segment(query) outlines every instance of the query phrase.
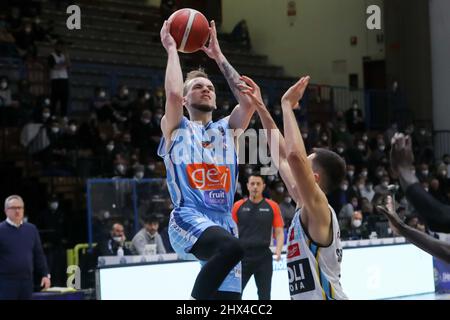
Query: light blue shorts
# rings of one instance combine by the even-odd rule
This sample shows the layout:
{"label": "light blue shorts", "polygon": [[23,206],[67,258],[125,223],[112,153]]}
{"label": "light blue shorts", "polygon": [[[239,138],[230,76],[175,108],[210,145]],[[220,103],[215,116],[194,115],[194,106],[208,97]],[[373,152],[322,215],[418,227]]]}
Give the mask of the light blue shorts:
{"label": "light blue shorts", "polygon": [[[230,232],[233,236],[238,237],[238,231],[237,226],[232,218],[231,214],[227,215],[221,214],[206,214],[192,208],[182,207],[184,208],[177,208],[173,210],[170,217],[168,233],[172,247],[181,259],[190,260],[196,260],[195,256],[190,252],[194,244],[205,230],[212,226],[219,226]],[[219,288],[219,291],[228,291],[241,293],[241,263],[239,262],[227,276]],[[201,261],[203,266],[207,261]]]}

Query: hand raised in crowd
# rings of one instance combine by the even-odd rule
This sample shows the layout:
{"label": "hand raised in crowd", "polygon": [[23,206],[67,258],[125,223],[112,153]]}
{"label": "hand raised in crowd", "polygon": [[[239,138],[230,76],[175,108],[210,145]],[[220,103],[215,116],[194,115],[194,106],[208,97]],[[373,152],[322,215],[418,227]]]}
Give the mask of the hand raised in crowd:
{"label": "hand raised in crowd", "polygon": [[217,37],[217,33],[214,20],[213,19],[210,23],[211,27],[209,28],[210,32],[209,43],[208,41],[208,46],[204,46],[200,49],[204,52],[211,58],[215,60],[217,60],[222,53],[219,44]]}
{"label": "hand raised in crowd", "polygon": [[293,109],[300,107],[299,102],[301,100],[308,85],[310,80],[310,76],[305,76],[307,77],[303,77],[292,86],[288,89],[281,99],[282,105],[288,105]]}
{"label": "hand raised in crowd", "polygon": [[396,133],[391,140],[391,150],[390,155],[391,167],[395,174],[398,174],[400,169],[405,169],[410,170],[413,165],[414,161],[414,157],[412,149],[412,142],[410,136],[406,136],[401,133]]}

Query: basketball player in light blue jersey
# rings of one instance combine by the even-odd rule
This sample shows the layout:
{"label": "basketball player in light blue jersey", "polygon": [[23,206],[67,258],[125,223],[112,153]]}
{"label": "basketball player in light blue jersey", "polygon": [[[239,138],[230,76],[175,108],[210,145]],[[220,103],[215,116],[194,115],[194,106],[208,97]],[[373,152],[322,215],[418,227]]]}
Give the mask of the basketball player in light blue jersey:
{"label": "basketball player in light blue jersey", "polygon": [[324,149],[316,149],[308,157],[293,109],[298,107],[300,101],[309,82],[309,77],[303,77],[284,94],[281,101],[283,111],[284,135],[289,138],[284,139],[263,102],[259,88],[249,77],[242,77],[251,89],[243,87],[243,93],[252,98],[262,122],[264,129],[273,131],[267,135],[273,161],[277,167],[290,195],[297,205],[296,212],[288,232],[288,244],[287,263],[291,299],[348,299],[340,284],[340,266],[342,258],[342,248],[338,221],[334,210],[328,203],[326,194],[336,189],[345,177],[346,168],[344,160],[335,153]]}
{"label": "basketball player in light blue jersey", "polygon": [[[195,299],[239,299],[241,295],[241,280],[240,261],[243,255],[243,250],[237,238],[237,228],[231,214],[238,175],[237,157],[235,147],[236,129],[246,129],[255,110],[251,99],[241,93],[238,84],[242,82],[239,75],[222,54],[217,38],[214,22],[211,23],[209,44],[201,49],[211,58],[215,60],[239,103],[228,116],[216,122],[212,122],[212,113],[216,108],[216,98],[215,87],[203,71],[191,71],[184,82],[179,57],[174,39],[170,34],[170,22],[165,21],[161,31],[161,41],[168,54],[165,82],[166,101],[165,114],[160,122],[163,134],[158,153],[164,160],[167,173],[167,183],[174,207],[169,222],[169,235],[172,246],[179,256],[183,258],[194,256],[202,262],[202,268],[195,282],[191,295]],[[188,110],[189,119],[183,116],[183,106]]]}

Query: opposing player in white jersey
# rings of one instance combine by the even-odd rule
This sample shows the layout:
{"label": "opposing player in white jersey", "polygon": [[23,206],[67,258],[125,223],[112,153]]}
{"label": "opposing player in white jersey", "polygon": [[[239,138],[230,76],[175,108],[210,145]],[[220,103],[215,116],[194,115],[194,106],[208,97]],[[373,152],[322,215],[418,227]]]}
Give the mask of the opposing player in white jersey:
{"label": "opposing player in white jersey", "polygon": [[284,139],[263,102],[259,88],[248,76],[242,79],[253,89],[242,91],[253,99],[264,128],[269,131],[267,135],[272,157],[291,196],[298,205],[288,233],[288,243],[287,264],[290,294],[292,299],[348,299],[340,284],[340,265],[342,258],[342,250],[339,227],[335,212],[328,202],[326,194],[336,189],[344,178],[346,170],[344,160],[335,153],[325,149],[314,149],[313,153],[307,156],[303,140],[293,110],[298,107],[300,101],[309,82],[309,77],[304,77],[286,91],[281,100],[283,112],[284,136],[290,138]]}

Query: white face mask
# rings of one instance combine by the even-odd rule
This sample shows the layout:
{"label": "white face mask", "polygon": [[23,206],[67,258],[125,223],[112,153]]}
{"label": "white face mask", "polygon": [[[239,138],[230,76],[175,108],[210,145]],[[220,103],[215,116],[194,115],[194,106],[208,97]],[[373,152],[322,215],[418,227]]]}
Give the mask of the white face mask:
{"label": "white face mask", "polygon": [[108,144],[106,147],[108,151],[112,151],[114,149],[114,145],[112,144]]}
{"label": "white face mask", "polygon": [[70,125],[69,129],[70,129],[71,132],[76,132],[77,128],[77,126],[75,125]]}
{"label": "white face mask", "polygon": [[349,171],[347,172],[348,176],[353,177],[354,175],[354,171]]}
{"label": "white face mask", "polygon": [[227,111],[228,109],[229,111],[229,105],[228,104],[224,104],[223,106],[223,110]]}
{"label": "white face mask", "polygon": [[113,237],[113,240],[117,242],[121,242],[122,238],[121,236],[115,236],[117,237]]}
{"label": "white face mask", "polygon": [[381,145],[378,147],[380,151],[384,151],[385,150],[385,146],[383,145]]}
{"label": "white face mask", "polygon": [[45,113],[42,114],[42,116],[44,119],[48,119],[50,117],[50,113],[45,112]]}
{"label": "white face mask", "polygon": [[341,186],[341,190],[346,191],[348,189],[348,185],[346,184],[342,185]]}
{"label": "white face mask", "polygon": [[49,100],[51,99],[46,98],[44,101],[45,106],[49,106],[51,101]]}
{"label": "white face mask", "polygon": [[57,210],[59,205],[59,203],[57,202],[51,202],[50,204],[50,208],[53,210]]}
{"label": "white face mask", "polygon": [[144,96],[145,100],[149,100],[150,98],[150,94],[148,93],[147,92]]}
{"label": "white face mask", "polygon": [[155,170],[155,165],[154,164],[150,164],[149,166],[148,164],[148,169],[151,171]]}
{"label": "white face mask", "polygon": [[427,170],[423,170],[422,173],[425,177],[426,176],[429,174],[429,171]]}
{"label": "white face mask", "polygon": [[123,91],[123,95],[127,96],[129,93],[128,89],[124,89]]}
{"label": "white face mask", "polygon": [[103,91],[101,91],[99,95],[100,98],[105,98],[106,97],[106,93]]}
{"label": "white face mask", "polygon": [[121,174],[124,174],[125,172],[125,166],[122,164],[118,164],[116,167],[117,172]]}
{"label": "white face mask", "polygon": [[53,127],[52,126],[51,131],[56,134],[57,133],[58,133],[60,129],[58,128],[60,127]]}
{"label": "white face mask", "polygon": [[352,225],[356,228],[358,228],[362,225],[362,221],[359,219],[355,219],[352,221]]}
{"label": "white face mask", "polygon": [[291,197],[285,197],[284,200],[285,202],[290,204],[292,200]]}
{"label": "white face mask", "polygon": [[389,184],[389,182],[385,181],[383,181],[382,183],[382,187],[383,186],[387,188]]}
{"label": "white face mask", "polygon": [[141,118],[142,123],[145,124],[149,124],[151,120],[147,118],[143,118],[142,120]]}
{"label": "white face mask", "polygon": [[303,139],[307,139],[308,137],[308,133],[303,133],[302,135]]}
{"label": "white face mask", "polygon": [[338,148],[337,149],[338,153],[343,153],[344,152],[344,148],[340,148],[342,147]]}
{"label": "white face mask", "polygon": [[368,139],[368,136],[362,136],[362,139],[365,143]]}
{"label": "white face mask", "polygon": [[142,179],[144,177],[144,173],[142,172],[138,172],[135,174],[135,178],[138,179]]}
{"label": "white face mask", "polygon": [[285,189],[284,188],[282,185],[281,187],[277,187],[276,190],[278,193],[283,193]]}
{"label": "white face mask", "polygon": [[2,82],[1,83],[1,87],[2,89],[6,89],[8,87],[8,83],[4,81]]}
{"label": "white face mask", "polygon": [[267,177],[268,182],[271,182],[275,180],[275,176],[272,175]]}
{"label": "white face mask", "polygon": [[362,171],[361,174],[361,176],[366,177],[367,177],[368,173],[367,171]]}
{"label": "white face mask", "polygon": [[364,145],[359,145],[357,146],[358,150],[363,151],[364,149]]}

